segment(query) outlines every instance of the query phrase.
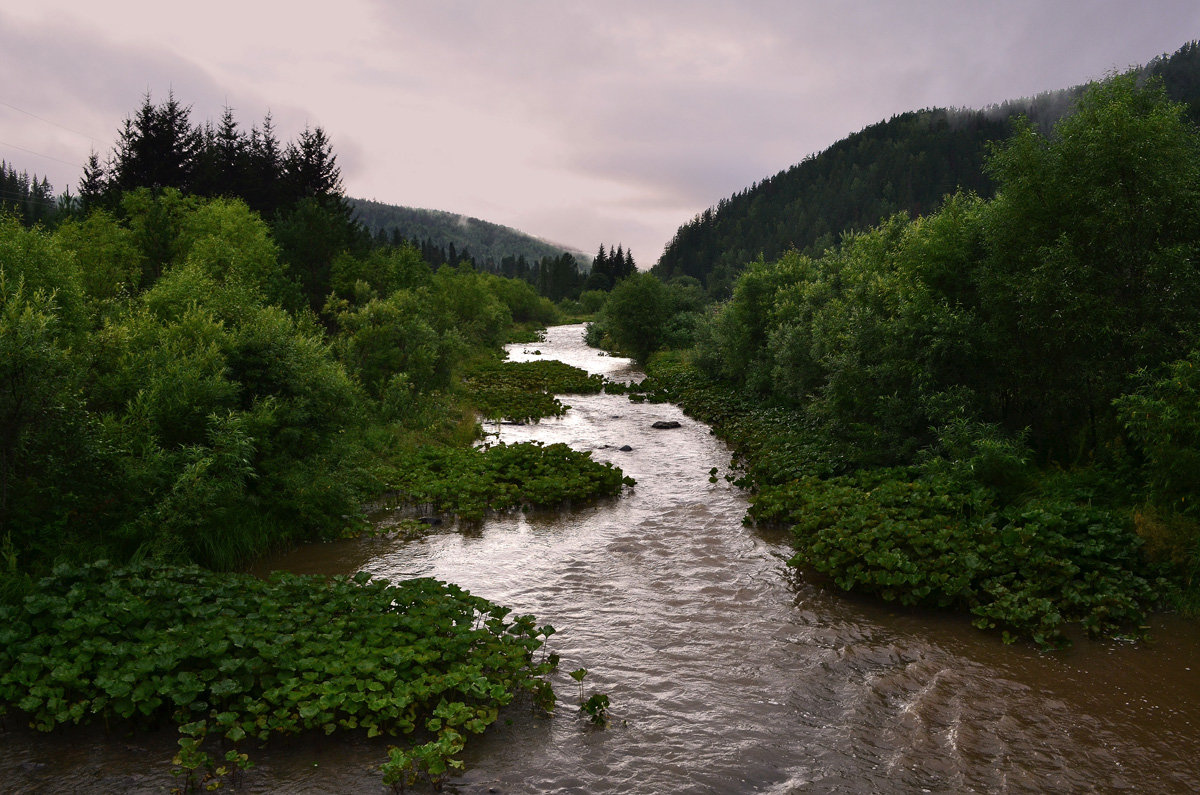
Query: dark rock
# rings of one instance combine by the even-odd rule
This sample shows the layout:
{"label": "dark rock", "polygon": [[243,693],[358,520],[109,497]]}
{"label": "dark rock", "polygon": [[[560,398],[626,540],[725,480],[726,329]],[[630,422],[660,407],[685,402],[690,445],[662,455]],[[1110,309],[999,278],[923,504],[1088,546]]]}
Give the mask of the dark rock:
{"label": "dark rock", "polygon": [[661,421],[661,420],[653,423],[651,427],[655,429],[673,429],[681,427],[681,423],[677,421]]}
{"label": "dark rock", "polygon": [[629,445],[624,445],[618,449],[623,452],[628,452],[632,451],[633,448]]}
{"label": "dark rock", "polygon": [[440,517],[432,516],[426,516],[424,517],[420,517],[419,521],[429,525],[434,526],[442,524],[442,520]]}

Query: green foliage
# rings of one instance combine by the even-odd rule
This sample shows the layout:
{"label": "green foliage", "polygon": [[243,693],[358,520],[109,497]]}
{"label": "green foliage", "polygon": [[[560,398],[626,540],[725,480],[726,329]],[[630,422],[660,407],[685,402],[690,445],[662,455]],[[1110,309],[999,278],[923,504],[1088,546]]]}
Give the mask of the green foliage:
{"label": "green foliage", "polygon": [[1143,370],[1136,377],[1138,389],[1115,400],[1115,404],[1138,466],[1141,496],[1147,501],[1135,514],[1139,536],[1145,538],[1150,555],[1170,564],[1191,592],[1185,608],[1194,615],[1197,611],[1195,590],[1200,581],[1200,477],[1195,473],[1200,472],[1200,352],[1193,351],[1190,355],[1159,369],[1157,377]]}
{"label": "green foliage", "polygon": [[584,290],[579,297],[579,303],[580,311],[586,314],[594,314],[600,311],[607,300],[608,294],[602,290]]}
{"label": "green foliage", "polygon": [[1063,626],[1076,621],[1093,636],[1137,632],[1149,610],[1158,603],[1157,584],[1140,557],[1140,542],[1127,518],[1077,501],[1041,500],[998,511],[984,493],[962,491],[946,478],[915,479],[905,470],[878,470],[830,480],[809,479],[761,490],[751,514],[760,519],[785,519],[791,526],[797,552],[792,562],[830,575],[841,588],[867,591],[907,605],[927,604],[970,609],[980,628],[999,628],[1048,647],[1064,644]]}
{"label": "green foliage", "polygon": [[[793,563],[828,575],[839,587],[871,593],[908,605],[930,605],[971,611],[979,627],[1001,629],[1007,639],[1026,638],[1045,646],[1063,645],[1066,626],[1075,622],[1094,635],[1138,634],[1147,613],[1172,593],[1146,561],[1129,512],[1116,498],[1119,489],[1099,477],[1091,484],[1082,474],[1052,478],[1034,468],[1029,450],[996,428],[960,417],[947,419],[919,466],[881,468],[871,464],[870,452],[832,438],[800,410],[769,406],[704,378],[684,357],[653,358],[641,394],[678,402],[688,413],[708,423],[734,447],[734,462],[742,469],[737,484],[754,490],[749,520],[791,528],[796,552]],[[1112,507],[1099,505],[1101,495],[1114,497]]]}
{"label": "green foliage", "polygon": [[131,230],[119,224],[113,215],[98,209],[81,220],[68,220],[57,228],[55,238],[64,249],[72,253],[80,269],[80,276],[86,293],[92,300],[103,301],[134,293],[139,288],[143,272],[143,255]]}
{"label": "green foliage", "polygon": [[339,201],[305,197],[277,215],[273,223],[274,239],[280,248],[282,261],[286,264],[290,273],[299,283],[304,297],[314,312],[321,309],[330,291],[333,263],[338,256],[354,244],[356,230],[349,218],[349,210]]}
{"label": "green foliage", "polygon": [[484,418],[493,420],[534,421],[543,417],[561,416],[567,408],[553,396],[557,394],[597,394],[604,388],[603,378],[558,361],[546,360],[529,362],[500,362],[488,361],[476,363],[464,376],[463,383],[470,395],[473,404]]}
{"label": "green foliage", "polygon": [[485,512],[527,507],[552,508],[619,494],[624,486],[634,486],[634,481],[611,464],[593,461],[589,452],[578,452],[561,443],[548,445],[530,443],[502,444],[486,448],[454,448],[427,446],[397,454],[388,485],[407,503],[432,506],[435,510],[453,513],[465,519],[480,519]]}
{"label": "green foliage", "polygon": [[1161,86],[1139,87],[1133,75],[1116,76],[1085,91],[1076,109],[1045,138],[1025,126],[994,153],[989,165],[1002,187],[986,218],[988,267],[981,272],[980,287],[1001,380],[1003,423],[1010,429],[1030,426],[1034,446],[1064,457],[1074,452],[1068,445],[1088,449],[1115,430],[1111,401],[1121,393],[1126,374],[1186,355],[1200,329],[1200,135],[1183,117],[1183,107],[1167,100]]}
{"label": "green foliage", "polygon": [[552,324],[558,320],[559,314],[554,304],[549,298],[539,295],[533,286],[518,279],[491,276],[485,279],[492,292],[508,309],[514,323],[541,326]]}
{"label": "green foliage", "polygon": [[588,717],[589,721],[597,726],[606,726],[608,722],[608,708],[610,704],[610,700],[607,694],[599,693],[594,693],[585,700],[583,686],[583,682],[588,674],[587,669],[581,668],[569,672],[569,676],[577,683],[579,689],[578,696],[580,712]]}
{"label": "green foliage", "polygon": [[12,218],[0,217],[0,525],[7,531],[6,538],[25,556],[33,542],[25,518],[32,514],[53,525],[78,507],[83,484],[62,492],[50,486],[55,482],[75,482],[86,468],[92,427],[82,408],[81,391],[88,359],[81,349],[89,319],[74,258],[41,230],[25,230]]}
{"label": "green foliage", "polygon": [[1120,431],[1112,405],[1128,373],[1185,355],[1200,332],[1200,205],[1200,136],[1156,87],[1137,87],[1132,77],[1115,77],[1082,93],[1076,112],[1060,121],[1048,138],[1027,125],[993,153],[989,166],[1000,187],[994,201],[960,194],[949,197],[940,211],[915,221],[897,215],[869,231],[845,235],[841,245],[815,260],[793,252],[774,263],[753,262],[735,285],[732,297],[701,330],[696,359],[706,371],[779,405],[795,406],[840,442],[875,452],[876,464],[904,463],[934,441],[933,431],[955,416],[999,426],[1008,435],[1026,434],[1036,458],[1070,462],[1085,459]]}
{"label": "green foliage", "polygon": [[1142,385],[1135,391],[1116,400],[1116,406],[1130,440],[1143,457],[1148,498],[1162,507],[1200,519],[1200,428],[1200,349],[1170,364],[1160,378],[1154,378],[1144,371],[1138,374]]}
{"label": "green foliage", "polygon": [[376,248],[364,257],[356,257],[347,252],[340,253],[331,264],[330,291],[357,304],[373,298],[385,298],[399,290],[413,290],[428,286],[433,272],[414,246],[405,245],[398,247]]}
{"label": "green foliage", "polygon": [[[193,783],[212,782],[231,769],[248,767],[243,744],[301,732],[352,732],[413,738],[384,765],[384,776],[401,775],[397,758],[406,758],[433,780],[462,767],[458,756],[469,737],[483,732],[517,693],[527,692],[548,709],[554,698],[546,677],[555,661],[533,656],[553,630],[450,585],[427,579],[392,584],[366,576],[322,578],[277,574],[268,582],[244,575],[216,575],[196,568],[116,567],[102,562],[85,566],[59,566],[17,605],[0,606],[0,710],[15,713],[40,732],[100,719],[150,727],[169,720],[181,733],[175,764]],[[210,750],[217,739],[231,747],[218,766]]]}
{"label": "green foliage", "polygon": [[659,349],[665,341],[672,312],[671,297],[667,287],[657,278],[648,273],[637,273],[622,280],[614,287],[605,304],[597,324],[607,336],[616,350],[630,355],[639,362],[645,362],[653,352]]}
{"label": "green foliage", "polygon": [[[36,568],[55,558],[150,555],[163,559],[197,561],[228,569],[285,540],[329,533],[357,511],[360,495],[343,434],[358,422],[359,391],[333,357],[320,329],[266,302],[274,253],[265,228],[238,203],[186,201],[168,192],[159,197],[132,193],[126,207],[158,218],[131,219],[128,233],[101,213],[52,234],[4,226],[0,242],[7,250],[1,270],[5,357],[0,372],[13,399],[5,406],[5,433],[0,439],[0,508],[24,564]],[[178,237],[160,242],[172,253],[146,291],[134,295],[135,271],[118,268],[113,258],[143,245],[135,241],[155,224]],[[120,288],[89,296],[81,287],[108,270],[129,274]],[[100,253],[88,250],[88,233],[97,233]]]}
{"label": "green foliage", "polygon": [[608,709],[610,705],[610,700],[608,695],[603,693],[594,693],[586,700],[581,705],[581,710],[595,726],[606,726],[608,723]]}
{"label": "green foliage", "polygon": [[455,268],[444,266],[434,274],[429,295],[429,311],[431,320],[441,333],[457,332],[470,346],[498,350],[507,340],[507,331],[513,319],[510,309],[493,289],[493,277],[478,273],[466,267]]}
{"label": "green foliage", "polygon": [[383,298],[374,298],[359,307],[327,304],[327,311],[331,310],[341,331],[335,345],[340,358],[374,397],[381,397],[390,389],[396,389],[395,376],[402,375],[413,391],[422,393],[449,386],[452,368],[460,353],[461,343],[457,336],[439,330],[428,313],[429,299],[427,290],[398,290]]}
{"label": "green foliage", "polygon": [[219,283],[235,283],[245,285],[264,297],[268,303],[297,312],[303,305],[299,284],[286,270],[279,258],[279,249],[272,237],[268,226],[240,200],[215,199],[203,203],[182,219],[176,244],[183,262],[196,265]]}

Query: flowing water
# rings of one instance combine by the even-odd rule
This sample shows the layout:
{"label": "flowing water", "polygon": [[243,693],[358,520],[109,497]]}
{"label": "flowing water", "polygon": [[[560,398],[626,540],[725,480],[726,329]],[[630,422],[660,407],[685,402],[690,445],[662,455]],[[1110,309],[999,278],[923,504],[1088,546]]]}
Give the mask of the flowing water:
{"label": "flowing water", "polygon": [[[265,567],[324,573],[363,571],[393,579],[427,575],[447,580],[558,628],[548,645],[562,656],[560,672],[586,667],[585,693],[604,692],[611,698],[611,725],[595,729],[576,712],[577,687],[563,672],[554,676],[560,706],[551,718],[512,708],[467,753],[468,772],[447,786],[461,793],[1016,792],[1200,792],[1200,629],[1184,620],[1157,620],[1151,644],[1078,642],[1070,652],[1042,653],[974,630],[964,617],[892,608],[837,592],[790,570],[785,538],[743,527],[745,496],[709,470],[729,463],[725,446],[672,405],[635,404],[620,395],[567,396],[568,415],[533,425],[492,427],[505,441],[562,441],[618,465],[638,483],[622,497],[567,511],[500,516],[471,527],[446,527],[412,542],[381,538],[306,547],[266,563]],[[164,766],[158,740],[99,741],[91,736],[36,742],[0,735],[0,775],[31,791],[151,790],[164,784],[150,768]],[[383,743],[305,738],[253,753],[259,764],[245,786],[263,792],[379,792]],[[582,345],[580,325],[552,328],[543,344],[511,346],[512,359],[557,358],[618,380],[638,377],[627,360],[604,356]],[[681,422],[673,431],[650,429],[660,419]]]}

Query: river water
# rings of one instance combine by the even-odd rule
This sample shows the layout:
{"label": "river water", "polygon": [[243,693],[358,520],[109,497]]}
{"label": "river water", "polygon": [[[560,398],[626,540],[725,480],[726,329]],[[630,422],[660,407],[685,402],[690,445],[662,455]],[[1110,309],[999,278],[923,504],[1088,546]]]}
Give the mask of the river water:
{"label": "river water", "polygon": [[[551,718],[513,708],[467,751],[467,773],[446,787],[461,793],[1160,792],[1200,792],[1200,632],[1195,624],[1168,618],[1156,620],[1150,644],[1080,641],[1068,652],[1044,653],[974,630],[964,617],[890,607],[839,592],[789,569],[785,538],[742,526],[746,497],[720,477],[710,483],[710,468],[726,469],[729,451],[704,427],[670,405],[636,404],[619,395],[563,397],[572,408],[564,417],[526,426],[492,427],[506,441],[564,442],[618,465],[638,483],[621,497],[567,511],[500,516],[469,527],[446,526],[417,541],[378,538],[306,547],[267,562],[264,567],[328,574],[362,570],[391,579],[436,576],[557,627],[548,645],[563,658],[554,682],[560,705]],[[73,743],[68,739],[37,747],[11,741],[0,773],[32,791],[87,791],[86,784],[140,791],[162,786],[145,761],[160,749],[148,740]],[[262,792],[379,792],[379,742],[303,740],[252,754],[260,762],[245,787]],[[584,347],[581,325],[550,328],[545,342],[510,347],[512,359],[556,358],[620,380],[639,377],[629,362]],[[564,672],[586,667],[585,692],[606,692],[611,700],[611,725],[594,729],[575,710],[577,688]],[[679,420],[679,429],[653,430],[651,422]],[[48,771],[43,760],[49,746],[57,756]]]}

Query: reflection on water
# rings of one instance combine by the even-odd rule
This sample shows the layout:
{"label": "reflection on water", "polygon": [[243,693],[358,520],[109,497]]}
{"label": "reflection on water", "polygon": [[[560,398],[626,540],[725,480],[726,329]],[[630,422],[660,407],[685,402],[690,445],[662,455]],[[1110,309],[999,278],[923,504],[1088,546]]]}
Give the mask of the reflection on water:
{"label": "reflection on water", "polygon": [[[1176,792],[1200,791],[1200,633],[1187,621],[1159,621],[1151,646],[1083,642],[1059,655],[1003,645],[957,616],[895,608],[834,592],[797,576],[784,564],[789,552],[781,536],[744,528],[745,497],[721,478],[709,483],[708,470],[728,464],[728,451],[703,427],[669,405],[635,404],[620,396],[567,396],[572,409],[564,418],[498,429],[505,440],[562,441],[620,466],[639,483],[622,497],[569,511],[500,516],[465,531],[447,526],[414,541],[378,538],[307,547],[268,562],[268,567],[330,573],[362,570],[391,578],[435,576],[553,624],[562,671],[588,667],[587,688],[610,694],[613,725],[593,730],[572,709],[575,687],[564,672],[554,680],[561,706],[552,718],[514,708],[469,751],[467,774],[451,786],[459,792],[1080,792],[1120,790]],[[299,741],[254,755],[261,763],[246,782],[256,791],[379,792],[379,743]],[[25,761],[0,767],[20,787],[72,792],[88,781],[80,769],[103,762],[110,780],[150,787],[140,775],[148,760],[113,743],[26,745],[10,733],[5,740]],[[627,361],[589,351],[575,326],[551,329],[546,343],[517,346],[513,358],[549,357],[624,378],[637,376]],[[657,419],[679,420],[679,430],[651,430]]]}

